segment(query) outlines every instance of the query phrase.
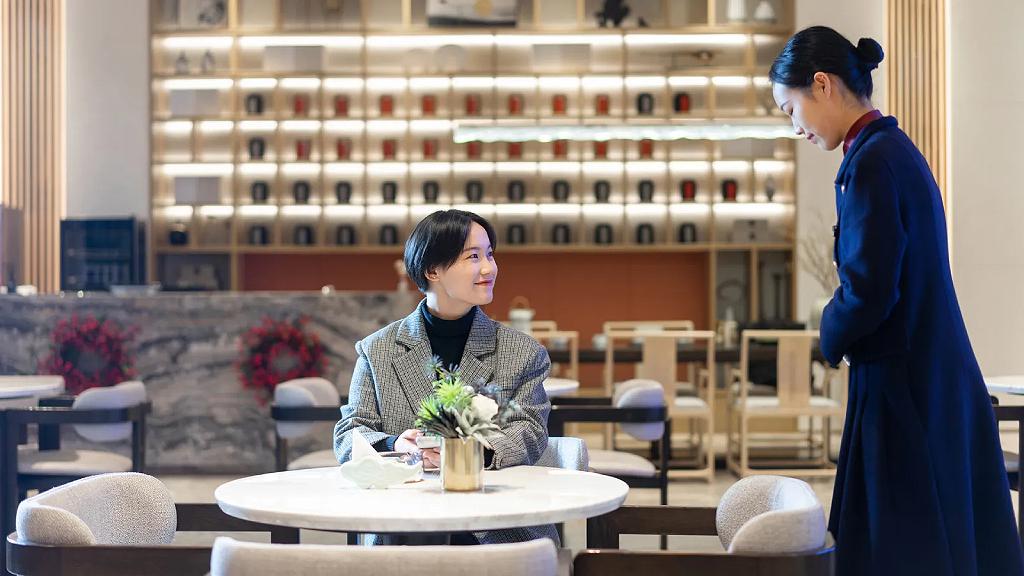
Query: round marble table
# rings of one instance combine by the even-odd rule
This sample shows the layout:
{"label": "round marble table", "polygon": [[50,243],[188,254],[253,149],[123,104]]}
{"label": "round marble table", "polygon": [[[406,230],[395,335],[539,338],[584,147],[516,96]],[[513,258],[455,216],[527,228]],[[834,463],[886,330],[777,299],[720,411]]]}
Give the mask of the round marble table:
{"label": "round marble table", "polygon": [[580,381],[562,378],[548,378],[543,382],[543,387],[548,397],[564,396],[574,393],[580,388]]}
{"label": "round marble table", "polygon": [[5,401],[1,405],[6,406],[16,399],[33,399],[43,396],[57,395],[64,391],[64,379],[59,376],[0,376],[0,401]]}
{"label": "round marble table", "polygon": [[621,480],[593,473],[532,466],[520,466],[494,471],[484,471],[484,490],[477,492],[443,492],[438,474],[425,474],[423,481],[395,486],[384,490],[360,489],[342,477],[337,467],[279,472],[244,478],[226,483],[216,489],[215,497],[221,509],[231,516],[267,524],[327,531],[373,533],[449,533],[535,526],[598,516],[620,508],[630,488]]}
{"label": "round marble table", "polygon": [[1003,377],[994,377],[985,379],[986,387],[990,393],[1024,394],[1024,376],[1005,376]]}

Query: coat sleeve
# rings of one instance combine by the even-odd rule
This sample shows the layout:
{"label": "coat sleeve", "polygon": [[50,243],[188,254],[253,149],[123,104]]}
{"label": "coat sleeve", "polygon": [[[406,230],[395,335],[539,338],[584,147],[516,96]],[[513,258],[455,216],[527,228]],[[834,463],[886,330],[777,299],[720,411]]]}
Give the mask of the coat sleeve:
{"label": "coat sleeve", "polygon": [[896,180],[887,162],[882,157],[870,156],[859,161],[849,180],[844,196],[839,226],[839,287],[822,314],[820,336],[822,354],[831,364],[837,365],[855,341],[874,333],[888,316],[900,297],[898,284],[908,238],[901,218]]}
{"label": "coat sleeve", "polygon": [[522,411],[503,427],[504,436],[493,437],[489,440],[495,452],[490,467],[496,469],[520,465],[532,465],[537,462],[547,445],[547,422],[551,407],[550,402],[542,385],[551,372],[551,363],[546,349],[538,343],[533,342],[535,348],[528,360],[518,372],[512,397],[521,407]]}
{"label": "coat sleeve", "polygon": [[353,430],[358,430],[372,446],[389,435],[382,431],[382,420],[377,399],[376,385],[372,369],[364,349],[364,345],[361,341],[356,343],[357,359],[351,382],[348,403],[341,408],[341,420],[336,424],[334,432],[334,452],[338,461],[343,463],[351,458]]}

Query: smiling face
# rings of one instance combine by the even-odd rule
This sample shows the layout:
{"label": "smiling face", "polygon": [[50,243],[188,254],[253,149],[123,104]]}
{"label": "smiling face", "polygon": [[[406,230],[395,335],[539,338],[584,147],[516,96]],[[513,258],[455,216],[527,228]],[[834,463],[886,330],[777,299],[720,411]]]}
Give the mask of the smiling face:
{"label": "smiling face", "polygon": [[454,264],[445,270],[438,269],[428,273],[431,291],[437,295],[439,302],[446,301],[461,308],[460,304],[467,308],[489,304],[493,299],[493,288],[497,273],[497,266],[494,259],[491,243],[485,229],[475,221],[471,227],[461,254]]}
{"label": "smiling face", "polygon": [[810,88],[792,88],[779,84],[773,84],[773,96],[780,109],[791,117],[796,133],[803,136],[826,151],[834,150],[842,144],[849,126],[844,120],[843,94],[838,79],[831,75],[819,72],[815,75]]}

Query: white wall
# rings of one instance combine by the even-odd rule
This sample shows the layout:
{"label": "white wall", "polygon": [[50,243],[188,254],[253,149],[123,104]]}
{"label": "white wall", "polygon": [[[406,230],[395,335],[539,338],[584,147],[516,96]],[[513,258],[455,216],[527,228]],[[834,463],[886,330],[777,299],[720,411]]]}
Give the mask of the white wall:
{"label": "white wall", "polygon": [[[797,146],[797,241],[820,232],[816,213],[824,214],[827,227],[824,231],[829,238],[825,250],[831,250],[831,226],[835,218],[835,197],[833,183],[842,159],[842,149],[829,153],[824,152],[809,142],[799,142]],[[862,37],[873,37],[885,48],[884,0],[796,0],[796,26],[798,30],[815,25],[825,25],[834,28],[855,43]],[[797,279],[797,319],[807,321],[814,300],[829,296],[801,266]],[[875,91],[873,98],[876,106],[885,113],[886,83],[886,62],[874,72]]]}
{"label": "white wall", "polygon": [[150,180],[149,173],[150,149],[148,0],[66,0],[66,119],[67,196],[66,213],[68,218],[131,216],[148,217]]}
{"label": "white wall", "polygon": [[986,2],[951,2],[952,142],[952,217],[953,263],[958,295],[975,351],[986,376],[1024,374],[1024,306],[1020,300],[1024,283],[1024,193],[1020,188],[1021,147],[1019,133],[1024,124],[1024,78],[1013,69],[1024,60],[1024,41],[1020,34],[1020,25],[1024,20],[1024,4],[1018,0],[993,0]]}

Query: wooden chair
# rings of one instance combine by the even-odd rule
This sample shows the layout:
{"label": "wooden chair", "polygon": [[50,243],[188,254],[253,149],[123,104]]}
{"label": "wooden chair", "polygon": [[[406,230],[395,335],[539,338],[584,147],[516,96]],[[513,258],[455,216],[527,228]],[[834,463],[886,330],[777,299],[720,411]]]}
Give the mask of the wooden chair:
{"label": "wooden chair", "polygon": [[[741,478],[754,474],[778,474],[800,476],[833,476],[836,468],[830,458],[831,444],[831,431],[830,418],[845,416],[846,383],[845,370],[842,371],[843,389],[838,400],[832,398],[829,383],[832,378],[826,373],[822,395],[812,395],[811,377],[812,365],[812,344],[818,334],[806,331],[745,330],[741,335],[740,354],[740,369],[733,372],[734,382],[727,389],[727,415],[728,419],[727,466]],[[814,426],[804,438],[759,438],[758,448],[821,451],[817,459],[803,459],[773,460],[770,468],[752,468],[750,454],[752,442],[749,426],[750,420],[775,418],[794,419],[800,417],[823,418],[823,437],[819,442],[813,438]],[[777,395],[751,397],[748,393],[749,348],[751,340],[777,341]]]}
{"label": "wooden chair", "polygon": [[[663,388],[665,405],[669,407],[670,417],[674,421],[673,428],[680,429],[675,420],[687,420],[690,432],[685,445],[694,455],[693,463],[696,468],[676,470],[675,476],[699,478],[709,482],[713,481],[715,460],[714,445],[715,358],[715,333],[711,331],[679,330],[660,329],[656,330],[609,330],[604,331],[608,344],[606,355],[606,367],[611,365],[613,342],[622,340],[639,341],[643,349],[643,361],[637,368],[638,377],[659,382]],[[680,385],[677,380],[677,353],[679,341],[703,342],[706,350],[705,366],[698,371],[692,363],[688,368],[691,377],[689,393],[680,396]],[[671,461],[674,441],[671,437],[667,445],[670,452],[668,457]],[[613,438],[611,444],[616,445]]]}
{"label": "wooden chair", "polygon": [[336,387],[326,378],[301,378],[283,382],[275,387],[273,404],[271,406],[271,415],[275,422],[275,470],[280,471],[325,467],[339,465],[332,449],[318,450],[302,456],[289,463],[288,456],[288,441],[306,436],[310,433],[315,422],[337,422],[341,419],[340,406],[347,402],[347,397],[340,396]]}
{"label": "wooden chair", "polygon": [[228,516],[215,504],[174,504],[168,491],[157,479],[138,473],[117,473],[93,476],[59,487],[22,502],[17,531],[6,537],[7,566],[11,573],[23,576],[199,576],[209,573],[212,546],[170,546],[175,532],[269,532],[274,543],[299,543],[299,529],[260,524]]}
{"label": "wooden chair", "polygon": [[[692,508],[661,506],[625,506],[605,515],[589,519],[587,523],[587,549],[577,553],[574,564],[574,576],[608,576],[639,573],[651,576],[690,574],[711,574],[725,576],[831,576],[834,572],[834,542],[826,530],[824,511],[809,485],[795,479],[763,476],[747,478],[736,483],[726,494],[717,508]],[[690,535],[719,536],[726,553],[705,553],[678,551],[637,551],[619,550],[620,535]]]}

